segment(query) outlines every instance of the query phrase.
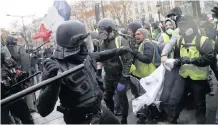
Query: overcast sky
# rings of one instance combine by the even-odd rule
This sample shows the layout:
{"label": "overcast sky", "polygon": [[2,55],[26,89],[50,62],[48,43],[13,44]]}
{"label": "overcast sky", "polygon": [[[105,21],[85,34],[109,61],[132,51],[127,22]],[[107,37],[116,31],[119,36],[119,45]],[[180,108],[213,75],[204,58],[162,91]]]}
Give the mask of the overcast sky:
{"label": "overcast sky", "polygon": [[[11,28],[11,24],[17,20],[21,25],[22,23],[20,22],[22,22],[21,18],[5,16],[8,14],[13,15],[23,16],[30,15],[35,15],[35,17],[24,18],[24,23],[27,24],[31,23],[31,21],[33,18],[42,17],[47,13],[49,7],[51,7],[54,1],[55,0],[0,0],[0,28]],[[67,0],[68,2],[68,3],[72,4],[73,0]]]}

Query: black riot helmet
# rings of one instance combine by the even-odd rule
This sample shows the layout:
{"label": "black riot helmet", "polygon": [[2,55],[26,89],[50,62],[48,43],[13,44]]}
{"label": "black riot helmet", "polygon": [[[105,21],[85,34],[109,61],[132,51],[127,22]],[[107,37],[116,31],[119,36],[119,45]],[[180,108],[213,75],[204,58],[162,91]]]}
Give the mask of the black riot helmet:
{"label": "black riot helmet", "polygon": [[218,7],[215,7],[211,10],[212,14],[213,18],[214,18],[218,19]]}
{"label": "black riot helmet", "polygon": [[106,39],[110,39],[115,36],[118,30],[118,29],[117,25],[115,21],[109,18],[105,18],[101,19],[98,23],[98,27],[99,35],[100,39],[104,40]]}
{"label": "black riot helmet", "polygon": [[6,37],[6,43],[7,47],[9,45],[17,45],[17,39],[13,36],[10,35]]}
{"label": "black riot helmet", "polygon": [[54,53],[54,57],[58,59],[63,59],[72,55],[78,54],[81,50],[81,46],[84,46],[85,42],[84,42],[85,40],[88,36],[89,35],[86,30],[85,25],[81,22],[77,20],[70,20],[68,21],[67,21],[58,26],[58,27],[56,31],[56,39],[57,45]]}

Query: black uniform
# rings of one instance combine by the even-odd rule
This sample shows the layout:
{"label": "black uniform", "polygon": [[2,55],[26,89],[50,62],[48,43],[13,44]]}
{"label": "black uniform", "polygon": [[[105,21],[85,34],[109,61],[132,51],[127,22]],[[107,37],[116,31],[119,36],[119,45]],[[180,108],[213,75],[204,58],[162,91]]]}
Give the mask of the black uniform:
{"label": "black uniform", "polygon": [[[121,106],[122,117],[121,121],[122,125],[127,123],[128,109],[129,108],[127,95],[127,91],[128,85],[130,85],[132,92],[135,94],[137,90],[136,86],[133,85],[130,81],[130,72],[129,74],[131,63],[132,65],[132,57],[131,53],[127,53],[124,55],[119,57],[117,56],[103,62],[104,63],[105,79],[104,77],[105,83],[105,99],[104,99],[108,108],[113,112],[114,112],[114,103],[113,98],[115,91],[118,93],[119,97],[119,102]],[[126,39],[121,36],[118,36],[117,32],[118,30],[113,20],[108,18],[103,18],[103,19],[99,21],[98,25],[99,31],[99,36],[103,41],[101,45],[101,51],[108,50],[120,47],[121,46],[125,46],[129,47],[129,43]],[[116,38],[117,39],[118,47],[116,44]]]}
{"label": "black uniform", "polygon": [[[13,59],[9,57],[9,58],[5,56],[7,54],[2,54],[5,52],[1,53],[1,99],[3,99],[22,90],[22,85],[19,85],[15,87],[11,88],[12,85],[16,84],[16,82],[19,82],[23,77],[23,75],[21,73],[18,77],[16,74],[15,69],[15,63]],[[34,124],[33,120],[26,103],[25,103],[24,99],[19,99],[19,100],[12,104],[4,108],[2,108],[1,121],[2,124],[8,124],[10,123],[9,112],[19,118],[23,124]],[[4,49],[2,46],[1,51],[5,50]]]}
{"label": "black uniform", "polygon": [[54,53],[54,58],[45,60],[44,65],[45,70],[42,77],[43,80],[56,76],[59,72],[63,72],[78,65],[83,63],[85,66],[80,70],[64,78],[59,81],[56,81],[42,90],[37,101],[37,108],[40,115],[44,117],[51,113],[55,105],[58,98],[59,97],[61,105],[56,109],[64,114],[64,119],[67,124],[86,124],[93,123],[108,124],[110,123],[115,124],[119,123],[119,122],[114,115],[101,105],[101,101],[104,95],[98,85],[98,80],[95,74],[96,70],[96,61],[103,61],[116,55],[122,54],[122,52],[127,52],[127,49],[123,48],[118,50],[116,49],[111,50],[100,53],[92,53],[88,55],[86,44],[84,41],[88,34],[86,34],[85,25],[79,21],[71,20],[72,21],[67,21],[59,26],[56,32],[57,47]]}

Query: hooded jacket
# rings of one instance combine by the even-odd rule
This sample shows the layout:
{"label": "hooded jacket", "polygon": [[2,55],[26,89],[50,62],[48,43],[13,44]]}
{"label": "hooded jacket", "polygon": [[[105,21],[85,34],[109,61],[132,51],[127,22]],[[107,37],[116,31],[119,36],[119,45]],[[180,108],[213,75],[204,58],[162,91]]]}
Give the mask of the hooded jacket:
{"label": "hooded jacket", "polygon": [[[151,63],[154,55],[154,48],[151,41],[151,35],[148,30],[144,29],[145,28],[141,28],[137,30],[139,31],[143,34],[144,38],[145,39],[141,42],[143,42],[142,45],[143,43],[142,48],[142,53],[138,52],[134,54],[134,57],[138,59],[140,61],[144,63],[148,63],[147,64]],[[138,48],[138,47],[141,45],[138,45],[137,50]]]}

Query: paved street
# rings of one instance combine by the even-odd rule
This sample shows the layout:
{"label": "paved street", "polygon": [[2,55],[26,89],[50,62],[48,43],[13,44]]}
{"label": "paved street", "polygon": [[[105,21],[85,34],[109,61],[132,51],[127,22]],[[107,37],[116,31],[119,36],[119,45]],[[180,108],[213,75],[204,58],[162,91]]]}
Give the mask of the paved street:
{"label": "paved street", "polygon": [[[36,113],[32,113],[32,115],[36,124],[65,124],[63,119],[63,115],[60,112],[56,111],[56,107],[53,112],[51,114],[44,118],[40,116],[40,115]],[[215,118],[216,110],[218,103],[218,92],[216,95],[212,97],[210,96],[207,97],[207,115],[208,117],[207,124],[213,124],[215,122]],[[195,124],[195,111],[193,110],[189,110],[191,111],[183,110],[178,121],[179,124]],[[130,108],[129,109],[128,123],[131,124],[136,124],[137,119],[132,112],[131,100],[132,98],[131,93],[132,92],[128,91],[128,96]],[[58,103],[57,103],[56,106],[60,104]],[[119,118],[120,120],[120,117]]]}

